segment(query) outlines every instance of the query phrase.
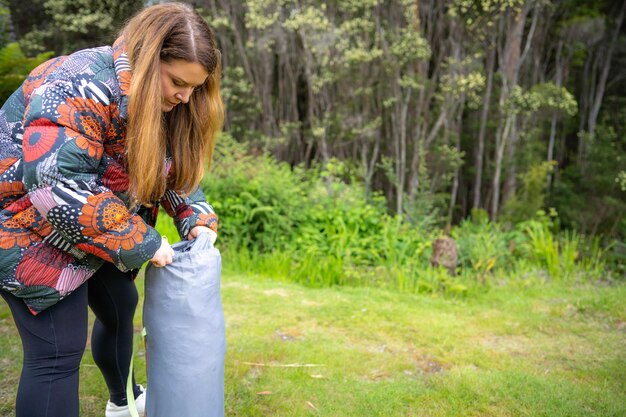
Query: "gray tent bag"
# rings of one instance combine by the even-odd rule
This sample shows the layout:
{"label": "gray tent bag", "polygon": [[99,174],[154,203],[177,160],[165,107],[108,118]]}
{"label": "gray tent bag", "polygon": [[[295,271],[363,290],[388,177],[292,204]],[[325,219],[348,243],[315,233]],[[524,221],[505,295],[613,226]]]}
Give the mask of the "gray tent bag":
{"label": "gray tent bag", "polygon": [[208,234],[201,233],[196,240],[182,242],[172,245],[175,252],[173,263],[161,268],[148,264],[145,276],[145,295],[143,317],[146,334],[148,387],[147,391],[146,415],[150,417],[220,417],[224,415],[224,359],[226,347],[224,319],[220,294],[221,255],[211,243]]}

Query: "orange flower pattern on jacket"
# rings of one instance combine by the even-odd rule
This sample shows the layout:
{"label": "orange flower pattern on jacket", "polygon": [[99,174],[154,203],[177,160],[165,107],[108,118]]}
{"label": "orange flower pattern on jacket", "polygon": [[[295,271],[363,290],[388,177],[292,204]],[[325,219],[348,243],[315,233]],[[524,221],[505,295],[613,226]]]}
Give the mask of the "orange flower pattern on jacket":
{"label": "orange flower pattern on jacket", "polygon": [[[50,233],[50,225],[41,218],[34,207],[31,206],[17,213],[12,217],[0,224],[0,248],[5,249],[9,249],[15,246],[22,248],[26,248],[33,243],[38,242],[42,240],[41,235],[46,235]],[[40,236],[38,232],[42,232]]]}
{"label": "orange flower pattern on jacket", "polygon": [[204,226],[208,227],[216,233],[217,233],[218,223],[218,219],[216,215],[211,213],[209,214],[199,214],[196,226]]}
{"label": "orange flower pattern on jacket", "polygon": [[108,125],[109,121],[108,115],[110,110],[105,105],[90,99],[86,99],[81,97],[69,98],[65,103],[60,104],[57,110],[59,114],[58,123],[63,126],[66,126],[76,132],[80,133],[76,139],[76,143],[79,148],[88,151],[89,157],[99,159],[101,158],[103,151],[103,142],[104,138],[103,125]]}
{"label": "orange flower pattern on jacket", "polygon": [[0,249],[10,249],[16,246],[20,248],[27,248],[31,243],[39,241],[41,239],[35,239],[33,234],[27,230],[20,229],[19,224],[11,220],[5,221],[0,227]]}
{"label": "orange flower pattern on jacket", "polygon": [[107,127],[104,142],[104,151],[111,156],[118,157],[117,160],[122,159],[126,149],[126,143],[124,131],[124,121],[120,118],[118,106],[113,102],[109,107],[110,116],[110,122]]}
{"label": "orange flower pattern on jacket", "polygon": [[130,216],[127,208],[121,202],[118,198],[111,193],[105,193],[88,197],[87,202],[82,209],[82,213],[79,217],[78,221],[84,227],[83,234],[87,236],[93,237],[94,242],[102,243],[108,249],[115,251],[121,248],[125,250],[129,250],[134,249],[135,245],[143,242],[143,237],[147,230],[146,225],[142,222]]}

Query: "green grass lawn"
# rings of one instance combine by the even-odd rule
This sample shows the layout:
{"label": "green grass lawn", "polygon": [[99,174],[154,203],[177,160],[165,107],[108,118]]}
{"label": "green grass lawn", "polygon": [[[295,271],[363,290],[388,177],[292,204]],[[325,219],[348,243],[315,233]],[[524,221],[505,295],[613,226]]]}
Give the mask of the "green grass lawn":
{"label": "green grass lawn", "polygon": [[[619,416],[626,416],[626,286],[611,287],[589,286],[568,287],[554,284],[528,288],[495,288],[478,297],[463,299],[401,294],[366,288],[341,288],[315,289],[254,277],[227,275],[223,277],[222,294],[227,326],[228,350],[226,360],[226,409],[229,416]],[[0,303],[0,416],[11,416],[21,359],[19,341],[6,305]],[[81,370],[81,416],[102,416],[106,397],[104,382],[87,351]],[[145,380],[145,365],[142,344],[138,335],[135,365],[140,383]],[[136,320],[138,334],[141,321],[139,311]]]}

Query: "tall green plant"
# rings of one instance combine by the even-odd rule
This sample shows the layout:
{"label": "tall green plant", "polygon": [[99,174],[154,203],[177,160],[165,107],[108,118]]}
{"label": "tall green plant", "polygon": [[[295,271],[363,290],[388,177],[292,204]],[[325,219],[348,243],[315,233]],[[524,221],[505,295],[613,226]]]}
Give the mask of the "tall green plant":
{"label": "tall green plant", "polygon": [[499,224],[489,221],[488,214],[483,210],[473,210],[471,219],[462,221],[460,225],[452,231],[452,237],[456,240],[460,264],[471,269],[480,280],[484,281],[495,269],[500,267],[504,268],[510,259],[510,255],[508,237]]}
{"label": "tall green plant", "polygon": [[527,223],[525,230],[529,237],[529,243],[531,256],[537,263],[545,268],[552,279],[559,280],[568,280],[575,277],[576,263],[578,259],[581,240],[580,235],[574,231],[568,231],[559,237],[552,232],[549,224],[545,222],[532,221]]}

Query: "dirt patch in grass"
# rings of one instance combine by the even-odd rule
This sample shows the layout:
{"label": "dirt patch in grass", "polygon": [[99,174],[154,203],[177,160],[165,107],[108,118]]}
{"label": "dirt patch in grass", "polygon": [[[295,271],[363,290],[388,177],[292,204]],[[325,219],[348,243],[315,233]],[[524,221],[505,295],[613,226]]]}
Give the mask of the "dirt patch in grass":
{"label": "dirt patch in grass", "polygon": [[514,355],[520,355],[525,356],[529,354],[532,344],[525,336],[509,335],[488,335],[478,339],[478,344],[483,347],[490,350],[503,353],[508,353]]}
{"label": "dirt patch in grass", "polygon": [[445,371],[445,364],[439,362],[433,358],[428,356],[425,356],[416,362],[417,369],[423,374],[438,374]]}
{"label": "dirt patch in grass", "polygon": [[389,371],[382,369],[373,369],[370,373],[366,375],[364,379],[370,381],[381,381],[390,380],[391,378],[391,374]]}
{"label": "dirt patch in grass", "polygon": [[275,336],[279,339],[285,341],[289,341],[300,340],[304,339],[304,335],[303,335],[302,331],[296,328],[286,328],[284,329],[277,329],[275,332]]}
{"label": "dirt patch in grass", "polygon": [[423,375],[427,375],[438,374],[444,372],[450,368],[450,364],[447,364],[443,362],[435,356],[429,353],[419,350],[415,349],[410,351],[411,361],[414,366],[414,369],[417,374]]}
{"label": "dirt patch in grass", "polygon": [[285,298],[290,296],[289,292],[281,288],[274,288],[276,289],[266,290],[262,292],[267,296],[277,296]]}

